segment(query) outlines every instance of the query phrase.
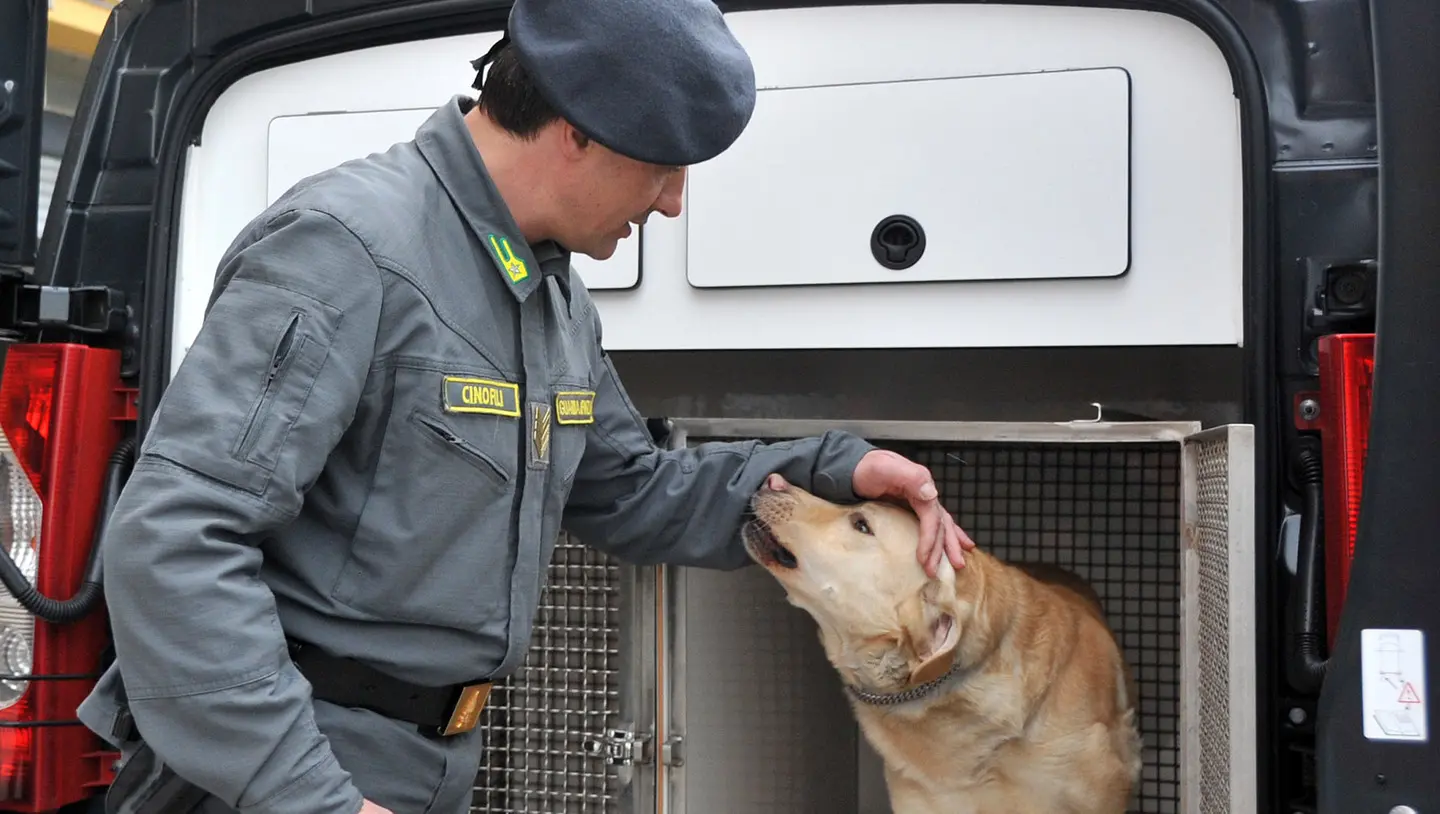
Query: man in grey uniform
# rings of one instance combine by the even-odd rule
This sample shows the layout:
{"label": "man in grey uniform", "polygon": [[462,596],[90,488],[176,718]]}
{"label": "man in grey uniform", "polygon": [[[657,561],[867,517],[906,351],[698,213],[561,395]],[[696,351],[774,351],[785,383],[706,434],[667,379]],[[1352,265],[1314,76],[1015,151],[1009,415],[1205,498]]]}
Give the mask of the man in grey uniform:
{"label": "man in grey uniform", "polygon": [[750,118],[756,91],[752,65],[710,0],[521,0],[513,9],[506,39],[477,64],[480,105],[460,96],[435,112],[412,141],[303,181],[255,219],[226,252],[204,325],[163,397],[104,541],[106,587],[117,660],[79,711],[87,726],[121,748],[127,762],[111,792],[112,811],[191,810],[192,803],[162,806],[156,793],[195,792],[200,811],[256,814],[465,811],[483,748],[473,726],[491,682],[511,675],[525,654],[542,579],[561,525],[588,544],[632,563],[738,568],[747,561],[737,536],[751,496],[772,472],[836,501],[887,496],[914,504],[928,531],[917,555],[932,573],[946,554],[958,568],[969,541],[940,506],[927,469],[842,432],[786,443],[736,442],[679,451],[657,450],[603,348],[597,309],[568,262],[571,250],[604,259],[649,212],[678,216],[686,166],[715,157],[738,137]]}

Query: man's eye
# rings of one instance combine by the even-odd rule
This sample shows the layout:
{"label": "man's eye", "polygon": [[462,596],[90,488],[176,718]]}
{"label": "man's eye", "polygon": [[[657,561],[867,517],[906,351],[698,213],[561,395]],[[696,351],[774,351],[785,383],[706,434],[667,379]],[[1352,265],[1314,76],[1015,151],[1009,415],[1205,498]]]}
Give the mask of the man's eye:
{"label": "man's eye", "polygon": [[861,533],[869,535],[873,533],[866,519],[863,515],[857,514],[852,516],[852,525],[855,530]]}

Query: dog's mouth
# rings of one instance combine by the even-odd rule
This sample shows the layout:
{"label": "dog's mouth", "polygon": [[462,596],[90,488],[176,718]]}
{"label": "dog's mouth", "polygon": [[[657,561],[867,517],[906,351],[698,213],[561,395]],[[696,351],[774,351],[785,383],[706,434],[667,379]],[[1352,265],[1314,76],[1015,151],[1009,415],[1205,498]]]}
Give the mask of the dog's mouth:
{"label": "dog's mouth", "polygon": [[770,526],[756,517],[747,522],[741,530],[744,543],[751,556],[761,564],[767,566],[774,566],[785,569],[795,569],[799,564],[794,554],[782,544]]}

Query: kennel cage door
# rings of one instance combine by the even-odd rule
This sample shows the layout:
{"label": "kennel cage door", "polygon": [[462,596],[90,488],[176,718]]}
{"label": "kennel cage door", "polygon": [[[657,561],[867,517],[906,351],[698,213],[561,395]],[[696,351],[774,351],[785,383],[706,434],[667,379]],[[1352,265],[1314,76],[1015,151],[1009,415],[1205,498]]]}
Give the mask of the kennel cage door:
{"label": "kennel cage door", "polygon": [[543,585],[528,652],[516,674],[496,685],[479,724],[485,748],[472,796],[471,814],[653,814],[655,807],[654,735],[655,686],[654,571],[626,565],[562,532],[557,542]]}
{"label": "kennel cage door", "polygon": [[1254,427],[1248,425],[1224,425],[1188,436],[1183,445],[1183,615],[1181,623],[1181,718],[1186,722],[1180,746],[1181,783],[1184,814],[1254,814],[1259,804],[1257,776],[1256,571]]}
{"label": "kennel cage door", "polygon": [[[1145,767],[1127,814],[1254,814],[1254,592],[1253,429],[1243,425],[1204,430],[1199,422],[972,422],[832,421],[694,418],[673,420],[672,448],[732,440],[784,441],[842,428],[930,467],[947,508],[986,551],[1005,560],[1053,563],[1076,573],[1094,587],[1136,678]],[[823,654],[813,622],[785,602],[780,587],[758,567],[724,572],[666,568],[662,589],[662,725],[667,737],[683,740],[685,761],[661,780],[661,814],[762,814],[821,811],[839,814],[890,814],[878,759],[858,731],[838,679]]]}

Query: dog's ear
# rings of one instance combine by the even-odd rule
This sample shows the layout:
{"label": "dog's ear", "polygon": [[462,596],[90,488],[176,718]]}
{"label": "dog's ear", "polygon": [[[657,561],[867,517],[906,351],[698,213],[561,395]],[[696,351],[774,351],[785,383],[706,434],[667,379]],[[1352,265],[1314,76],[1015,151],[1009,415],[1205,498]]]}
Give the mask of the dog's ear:
{"label": "dog's ear", "polygon": [[947,586],[939,580],[929,580],[919,593],[904,601],[899,609],[905,637],[914,659],[911,670],[910,684],[914,686],[936,679],[945,674],[952,665],[959,639],[959,629],[948,603],[942,603],[941,599],[947,592]]}

